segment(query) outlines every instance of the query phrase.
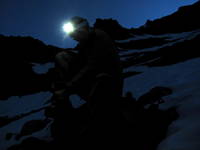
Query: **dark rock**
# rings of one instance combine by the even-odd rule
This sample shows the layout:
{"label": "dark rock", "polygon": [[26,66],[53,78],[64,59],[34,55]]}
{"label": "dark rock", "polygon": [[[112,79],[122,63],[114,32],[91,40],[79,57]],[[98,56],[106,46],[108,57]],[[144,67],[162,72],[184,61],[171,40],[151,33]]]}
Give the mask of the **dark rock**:
{"label": "dark rock", "polygon": [[176,43],[170,46],[167,46],[159,49],[155,51],[145,52],[136,52],[122,57],[127,57],[127,59],[122,62],[123,67],[125,68],[130,66],[139,65],[145,65],[150,67],[159,66],[163,66],[175,64],[181,62],[194,58],[200,57],[200,52],[199,54],[198,50],[200,47],[199,43],[200,39],[200,35],[198,35],[192,39],[188,40],[184,40],[181,42]]}
{"label": "dark rock", "polygon": [[8,124],[14,120],[13,118],[9,118],[8,116],[1,116],[0,119],[0,127],[2,127]]}
{"label": "dark rock", "polygon": [[52,148],[51,144],[47,142],[34,137],[30,137],[28,138],[23,140],[20,144],[14,145],[8,148],[7,150],[30,150],[43,149],[41,150],[46,149],[50,149]]}
{"label": "dark rock", "polygon": [[196,20],[198,20],[200,12],[200,1],[198,1],[192,5],[180,7],[176,12],[170,15],[152,21],[148,20],[147,21],[145,25],[140,27],[139,29],[132,29],[132,33],[135,34],[140,34],[144,33],[153,34],[175,33],[177,33],[195,30],[200,28],[200,22]]}
{"label": "dark rock", "polygon": [[5,137],[6,140],[10,140],[13,136],[14,135],[16,134],[11,133],[7,133]]}
{"label": "dark rock", "polygon": [[159,104],[163,102],[162,97],[168,95],[172,94],[172,90],[171,89],[167,87],[162,87],[159,86],[152,88],[150,91],[143,95],[139,97],[138,101],[137,99],[137,104],[140,106],[144,106],[148,104],[152,104],[157,103]]}
{"label": "dark rock", "polygon": [[94,27],[97,28],[101,29],[109,34],[112,39],[115,40],[120,40],[125,39],[131,37],[131,35],[129,33],[129,29],[127,29],[121,26],[116,20],[110,19],[96,19],[96,22],[94,23]]}
{"label": "dark rock", "polygon": [[51,120],[47,119],[43,120],[32,120],[25,123],[22,128],[20,134],[19,133],[16,137],[16,140],[19,140],[21,137],[29,135],[33,133],[41,130],[45,128],[50,121],[51,123]]}
{"label": "dark rock", "polygon": [[124,49],[139,49],[150,48],[155,46],[159,46],[170,42],[172,41],[170,41],[165,38],[146,38],[148,39],[135,40],[131,40],[128,42],[122,42],[124,43],[116,42],[116,44],[117,46]]}
{"label": "dark rock", "polygon": [[36,92],[45,91],[49,90],[49,86],[51,81],[50,74],[46,75],[40,75],[35,73],[32,69],[33,65],[32,63],[37,63],[42,64],[50,62],[54,62],[54,58],[57,53],[64,50],[53,46],[47,45],[40,41],[31,37],[22,37],[18,36],[18,37],[11,36],[7,37],[7,36],[0,35],[1,51],[0,60],[1,76],[0,81],[1,83],[0,88],[1,92],[0,96],[0,100],[6,100],[10,96],[19,96],[36,93]]}
{"label": "dark rock", "polygon": [[40,111],[45,109],[47,106],[46,106],[36,109],[30,111],[30,112],[19,114],[15,116],[11,117],[5,116],[0,117],[0,128],[7,125],[8,124],[23,118],[32,114]]}
{"label": "dark rock", "polygon": [[131,71],[123,73],[122,77],[125,78],[131,77],[138,74],[143,73],[141,72],[133,72],[135,71],[132,72]]}

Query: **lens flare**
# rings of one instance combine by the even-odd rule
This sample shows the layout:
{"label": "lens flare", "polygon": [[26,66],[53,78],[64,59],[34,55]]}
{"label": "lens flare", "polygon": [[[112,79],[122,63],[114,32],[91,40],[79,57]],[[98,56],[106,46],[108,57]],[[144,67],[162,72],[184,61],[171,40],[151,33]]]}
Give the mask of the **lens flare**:
{"label": "lens flare", "polygon": [[74,31],[74,27],[72,23],[68,22],[70,23],[65,23],[63,26],[63,31],[67,33],[68,34],[72,33]]}

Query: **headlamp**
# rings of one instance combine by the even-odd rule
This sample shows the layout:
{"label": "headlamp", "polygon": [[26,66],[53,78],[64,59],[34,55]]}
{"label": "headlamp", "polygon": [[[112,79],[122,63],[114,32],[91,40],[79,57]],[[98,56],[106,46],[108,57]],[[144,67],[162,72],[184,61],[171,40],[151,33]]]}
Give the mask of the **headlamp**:
{"label": "headlamp", "polygon": [[68,34],[70,34],[76,31],[82,27],[87,25],[88,23],[85,21],[75,26],[73,23],[69,22],[64,24],[63,27],[63,31],[67,33]]}
{"label": "headlamp", "polygon": [[70,22],[69,22],[63,25],[63,31],[67,33],[68,34],[72,33],[72,31],[73,33],[75,29],[73,24]]}

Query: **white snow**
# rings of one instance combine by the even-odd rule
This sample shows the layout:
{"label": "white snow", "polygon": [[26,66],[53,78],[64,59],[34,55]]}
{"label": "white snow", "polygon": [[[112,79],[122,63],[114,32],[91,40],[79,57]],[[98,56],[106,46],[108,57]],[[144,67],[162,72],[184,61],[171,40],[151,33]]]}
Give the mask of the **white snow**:
{"label": "white snow", "polygon": [[200,34],[200,30],[198,28],[197,30],[185,32],[179,33],[169,33],[158,35],[145,34],[141,35],[132,35],[134,36],[130,38],[125,40],[116,40],[116,42],[121,43],[126,43],[131,41],[142,40],[152,38],[165,38],[169,40],[175,40],[189,38],[194,35],[195,36],[197,35],[195,34]]}
{"label": "white snow", "polygon": [[163,86],[171,88],[173,90],[173,94],[169,96],[165,96],[164,98],[166,102],[159,107],[162,109],[167,109],[173,106],[177,106],[177,110],[180,116],[180,117],[169,126],[167,138],[162,141],[158,147],[158,150],[200,150],[200,118],[199,120],[200,112],[200,67],[200,57],[195,59],[189,60],[181,63],[169,66],[163,67],[131,67],[126,69],[126,71],[142,71],[143,73],[137,75],[126,79],[125,82],[125,86],[124,93],[127,91],[131,91],[136,98],[137,98],[147,92],[153,87],[158,86]]}
{"label": "white snow", "polygon": [[[190,40],[195,38],[196,36],[200,35],[200,30],[195,30],[193,31],[180,33],[172,34],[156,35],[150,35],[140,36],[146,39],[147,37],[147,39],[151,37],[158,38],[165,38],[163,37],[167,38],[167,40],[171,41],[167,43],[159,46],[149,47],[151,48],[138,49],[134,49],[124,50],[124,52],[121,48],[120,55],[122,58],[122,60],[124,60],[132,56],[127,56],[130,54],[146,52],[156,51],[160,49],[165,47],[174,45],[174,44],[182,42],[186,40]],[[128,41],[134,40],[138,40],[135,36],[135,39],[133,38],[127,39],[129,40],[121,41],[121,43],[126,42],[130,42]]]}
{"label": "white snow", "polygon": [[[41,92],[39,93],[20,97],[16,96],[10,97],[8,100],[4,101],[0,101],[0,116],[6,116],[11,117],[25,113],[27,113],[33,110],[35,110],[47,105],[46,102],[51,98],[52,94],[49,92]],[[32,114],[15,121],[1,128],[0,129],[0,150],[5,150],[9,147],[16,144],[18,144],[25,138],[23,138],[18,141],[15,140],[15,137],[10,140],[6,141],[5,137],[7,133],[12,133],[19,134],[21,129],[26,122],[32,120],[40,120],[45,119],[44,112],[43,110],[40,111]],[[38,138],[43,138],[48,137],[50,136],[50,132],[46,132],[50,129],[48,127],[32,135]]]}
{"label": "white snow", "polygon": [[43,74],[47,73],[49,69],[54,67],[55,64],[53,63],[40,64],[36,63],[32,63],[34,66],[32,68],[35,73],[39,74]]}
{"label": "white snow", "polygon": [[73,108],[79,108],[82,104],[86,103],[85,100],[84,100],[79,96],[75,94],[74,94],[70,96],[69,99],[71,103]]}
{"label": "white snow", "polygon": [[30,112],[32,110],[40,108],[40,107],[44,106],[44,103],[51,98],[52,94],[49,92],[40,92],[40,93],[29,95],[18,97],[20,96],[13,96],[8,99],[4,101],[0,101],[0,116],[7,116],[11,117],[20,114]]}
{"label": "white snow", "polygon": [[[21,143],[21,141],[25,138],[21,138],[19,141],[15,140],[15,136],[13,136],[13,138],[7,141],[5,139],[6,134],[8,133],[12,133],[19,134],[22,128],[25,123],[31,120],[35,120],[39,119],[40,120],[44,119],[44,113],[45,112],[41,111],[39,112],[38,112],[16,121],[9,124],[8,125],[1,128],[0,129],[0,150],[5,150],[9,147],[13,145]],[[49,133],[44,133],[47,134]]]}
{"label": "white snow", "polygon": [[[49,92],[41,92],[39,93],[20,97],[16,96],[13,96],[4,101],[0,101],[0,117],[5,116],[12,117],[18,115],[27,113],[33,110],[35,110],[48,105],[48,104],[45,103],[51,98],[52,94]],[[1,128],[0,129],[0,150],[5,150],[9,147],[16,144],[19,144],[20,142],[28,137],[37,137],[37,138],[49,141],[51,140],[50,123],[44,129],[34,133],[32,135],[23,137],[18,141],[15,140],[15,136],[10,140],[6,141],[5,138],[6,134],[9,133],[19,134],[21,129],[25,123],[31,120],[41,120],[45,119],[44,112],[43,110],[40,111],[32,114],[15,121],[14,121],[7,125]],[[70,95],[70,100],[74,108],[78,108],[81,105],[85,103],[86,102],[79,97],[80,96],[74,95]]]}

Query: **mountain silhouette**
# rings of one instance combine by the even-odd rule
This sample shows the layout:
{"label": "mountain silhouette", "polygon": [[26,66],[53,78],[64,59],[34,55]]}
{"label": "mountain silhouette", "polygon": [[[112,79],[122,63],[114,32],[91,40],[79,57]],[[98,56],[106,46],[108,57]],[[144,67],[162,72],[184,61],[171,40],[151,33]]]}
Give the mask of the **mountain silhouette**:
{"label": "mountain silhouette", "polygon": [[200,28],[200,24],[198,20],[200,11],[200,1],[197,1],[197,2],[191,5],[187,6],[183,6],[179,8],[176,12],[170,15],[158,19],[152,20],[154,21],[149,20],[142,26],[137,29],[132,28],[133,33],[140,33],[156,34],[173,33],[177,33],[195,30]]}

